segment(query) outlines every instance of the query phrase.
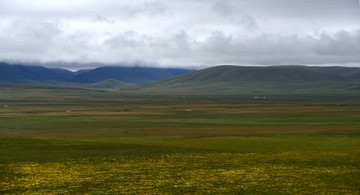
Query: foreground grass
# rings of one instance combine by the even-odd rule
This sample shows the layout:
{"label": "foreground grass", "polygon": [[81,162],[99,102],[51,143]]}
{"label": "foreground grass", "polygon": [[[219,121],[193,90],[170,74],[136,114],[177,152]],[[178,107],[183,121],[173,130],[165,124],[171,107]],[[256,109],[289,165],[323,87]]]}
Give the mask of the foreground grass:
{"label": "foreground grass", "polygon": [[190,140],[171,140],[160,138],[102,139],[98,140],[78,139],[2,138],[1,173],[4,177],[0,181],[1,193],[90,193],[236,193],[297,193],[356,194],[360,192],[360,145],[358,137],[348,136],[315,136],[235,137],[218,137]]}
{"label": "foreground grass", "polygon": [[[7,88],[0,99],[0,104],[8,106],[0,108],[0,194],[37,194],[68,193],[111,194],[129,193],[156,194],[172,194],[194,193],[207,194],[242,193],[269,194],[360,194],[360,108],[357,97],[271,97],[267,99],[254,99],[250,97],[162,97],[122,96],[110,93],[88,92],[65,93],[62,89],[35,89],[30,93],[26,94]],[[62,97],[57,96],[59,90]]]}
{"label": "foreground grass", "polygon": [[1,182],[3,193],[49,193],[53,192],[60,193],[235,193],[324,193],[355,194],[359,192],[359,167],[355,164],[360,156],[354,158],[353,154],[332,152],[319,153],[315,152],[299,152],[267,154],[257,153],[216,153],[175,153],[156,155],[123,156],[98,158],[93,157],[74,160],[68,160],[57,162],[20,162],[8,164],[3,173],[8,176]]}
{"label": "foreground grass", "polygon": [[56,140],[7,138],[2,140],[4,144],[3,149],[12,149],[12,151],[1,151],[9,156],[2,156],[4,162],[1,166],[1,173],[4,177],[1,181],[1,193],[104,193],[287,193],[291,194],[296,193],[356,194],[360,192],[360,169],[359,165],[360,155],[360,146],[358,138],[343,136],[338,137],[322,136],[315,138],[304,136],[282,136],[280,137],[218,138],[191,140],[178,140],[174,142],[162,139],[132,140],[100,140],[96,142],[88,140]]}

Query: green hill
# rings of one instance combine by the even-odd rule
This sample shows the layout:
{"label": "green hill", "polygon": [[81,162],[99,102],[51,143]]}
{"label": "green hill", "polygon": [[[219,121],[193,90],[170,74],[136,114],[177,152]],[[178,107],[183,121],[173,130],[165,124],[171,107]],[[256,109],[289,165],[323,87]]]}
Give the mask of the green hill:
{"label": "green hill", "polygon": [[128,83],[123,82],[113,79],[109,79],[96,83],[90,84],[91,89],[92,88],[99,89],[120,89],[131,86],[133,85]]}
{"label": "green hill", "polygon": [[211,94],[303,94],[332,94],[336,93],[343,94],[353,94],[360,93],[360,68],[336,67],[320,67],[298,66],[280,66],[258,67],[246,67],[225,65],[205,69],[189,73],[172,78],[148,84],[135,86],[130,88],[129,92],[151,94],[192,94],[196,95]]}

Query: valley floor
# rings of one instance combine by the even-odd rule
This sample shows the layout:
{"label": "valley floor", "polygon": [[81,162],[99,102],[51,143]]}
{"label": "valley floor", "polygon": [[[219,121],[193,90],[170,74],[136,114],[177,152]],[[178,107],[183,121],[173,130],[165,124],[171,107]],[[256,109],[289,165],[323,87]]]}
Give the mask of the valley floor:
{"label": "valley floor", "polygon": [[138,194],[178,194],[189,193],[212,194],[216,193],[295,194],[360,194],[360,100],[356,97],[319,97],[313,96],[256,98],[248,96],[127,96],[114,93],[81,90],[49,89],[29,89],[25,87],[21,89],[0,89],[0,194],[35,194],[70,193],[111,194],[127,193]]}

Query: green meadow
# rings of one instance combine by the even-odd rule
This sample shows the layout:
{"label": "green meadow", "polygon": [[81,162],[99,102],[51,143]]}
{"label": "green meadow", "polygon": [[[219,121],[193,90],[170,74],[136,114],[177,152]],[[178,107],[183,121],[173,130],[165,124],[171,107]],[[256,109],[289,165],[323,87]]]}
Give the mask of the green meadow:
{"label": "green meadow", "polygon": [[44,87],[34,87],[22,85],[0,85],[0,194],[61,194],[65,193],[86,194],[280,194],[360,194],[360,99],[356,96],[318,96],[258,95],[265,98],[255,98],[251,95],[233,96],[160,96],[128,95],[117,93],[66,88]]}

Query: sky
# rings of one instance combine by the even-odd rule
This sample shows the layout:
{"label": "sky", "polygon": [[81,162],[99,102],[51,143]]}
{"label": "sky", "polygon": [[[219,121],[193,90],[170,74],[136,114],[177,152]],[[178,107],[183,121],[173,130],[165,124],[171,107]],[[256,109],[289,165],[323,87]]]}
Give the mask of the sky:
{"label": "sky", "polygon": [[132,65],[142,65],[166,67],[206,67],[225,64],[242,65],[277,65],[292,64],[325,65],[360,66],[360,13],[359,0],[150,0],[75,0],[0,0],[0,61],[12,63],[36,63],[54,67],[73,69],[89,68],[103,64],[117,65],[121,64]]}

